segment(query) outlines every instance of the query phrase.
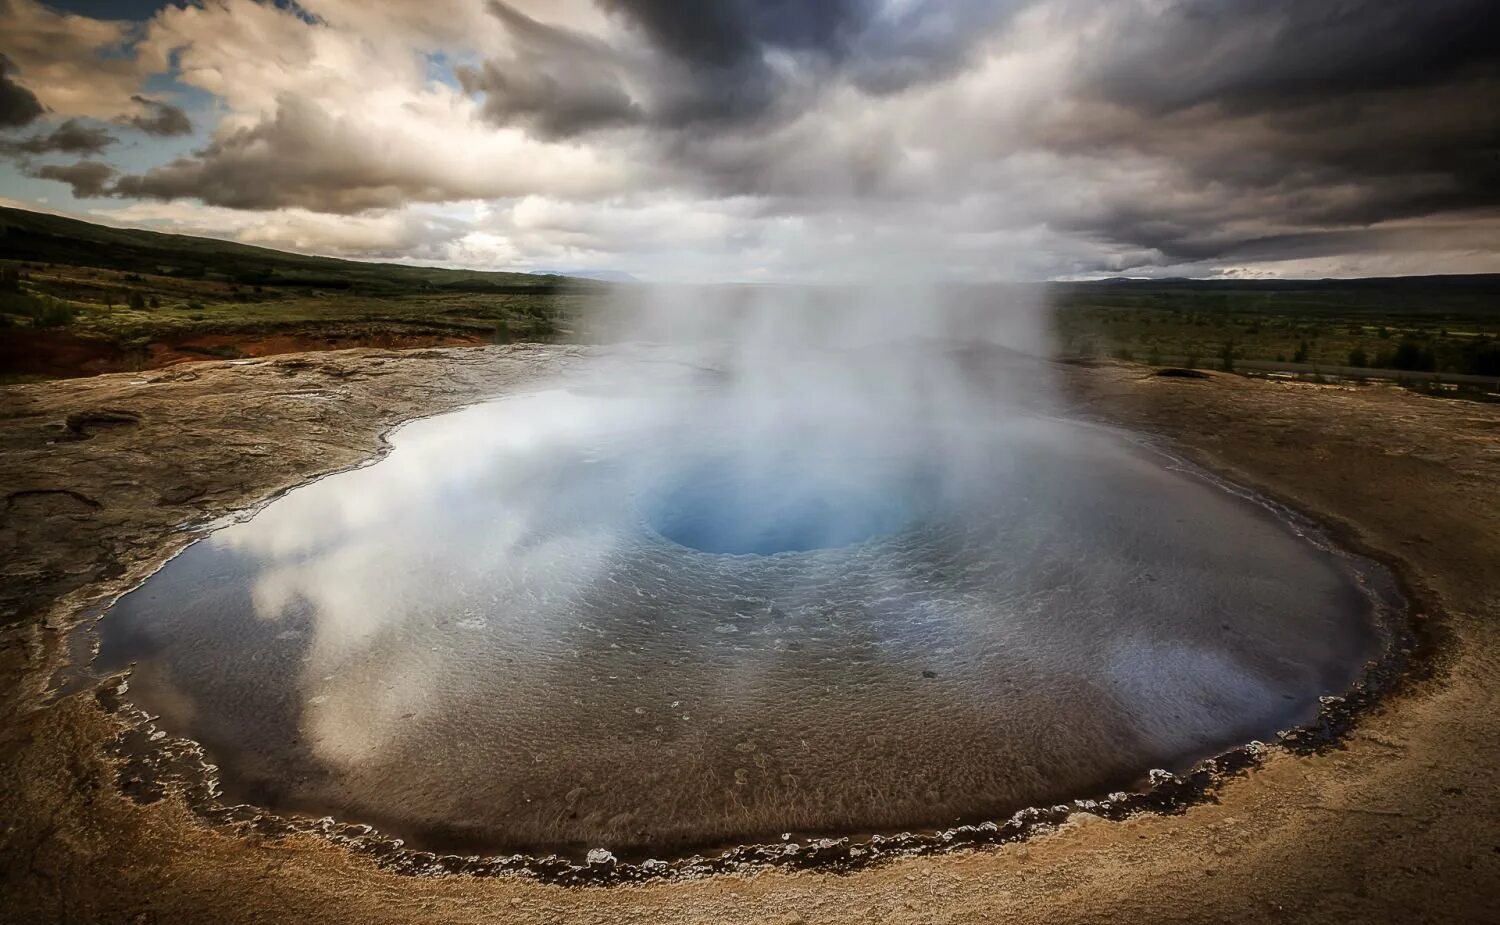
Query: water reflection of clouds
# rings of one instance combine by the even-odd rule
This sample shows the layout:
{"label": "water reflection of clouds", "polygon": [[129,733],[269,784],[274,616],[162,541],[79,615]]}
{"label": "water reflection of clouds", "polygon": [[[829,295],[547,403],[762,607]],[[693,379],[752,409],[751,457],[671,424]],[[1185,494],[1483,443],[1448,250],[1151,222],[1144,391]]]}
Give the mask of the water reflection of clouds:
{"label": "water reflection of clouds", "polygon": [[[1010,417],[992,427],[970,426],[963,474],[913,527],[865,546],[786,556],[711,556],[676,546],[651,532],[650,507],[690,453],[775,469],[809,443],[815,489],[844,468],[857,496],[888,484],[888,463],[931,458],[934,444],[879,435],[869,420],[821,429],[795,414],[771,437],[691,388],[637,401],[631,388],[525,394],[406,426],[383,461],[303,487],[204,544],[244,564],[235,587],[194,606],[221,608],[222,639],[178,652],[163,633],[163,661],[263,657],[272,645],[297,646],[244,702],[213,708],[253,712],[261,698],[291,705],[303,739],[286,763],[308,803],[346,807],[357,820],[397,811],[397,822],[462,825],[503,841],[617,843],[647,825],[728,833],[856,823],[894,825],[1042,797],[1159,763],[1304,708],[1333,676],[1343,677],[1361,615],[1348,601],[1346,577],[1269,517],[1105,433],[1042,418]],[[197,670],[171,695],[190,705],[214,673]],[[730,505],[736,516],[754,517],[754,497]],[[305,636],[278,642],[275,620]],[[182,714],[211,728],[213,709]]]}
{"label": "water reflection of clouds", "polygon": [[[257,616],[274,621],[298,602],[311,605],[313,638],[307,649],[303,685],[308,700],[303,723],[321,756],[343,762],[365,759],[424,709],[432,697],[449,695],[466,675],[445,670],[448,651],[481,626],[513,641],[540,633],[547,611],[593,579],[620,537],[621,499],[602,481],[577,477],[584,456],[604,434],[634,425],[637,410],[628,404],[556,391],[520,397],[413,423],[394,436],[394,451],[379,463],[304,486],[243,524],[215,535],[210,542],[253,556],[259,564],[252,591]],[[433,643],[413,646],[414,637]]]}

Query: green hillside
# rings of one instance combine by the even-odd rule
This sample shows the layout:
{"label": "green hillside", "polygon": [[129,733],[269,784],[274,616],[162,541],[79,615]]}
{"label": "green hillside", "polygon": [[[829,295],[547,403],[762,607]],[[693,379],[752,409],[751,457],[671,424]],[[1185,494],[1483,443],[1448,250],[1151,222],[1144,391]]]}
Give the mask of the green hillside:
{"label": "green hillside", "polygon": [[432,290],[537,292],[577,282],[556,276],[431,268],[301,255],[215,239],[134,229],[120,229],[63,217],[9,208],[0,208],[0,259],[101,268],[172,277],[209,279],[264,287],[337,289],[364,292],[398,292]]}
{"label": "green hillside", "polygon": [[307,256],[209,238],[112,227],[11,208],[0,208],[0,381],[152,368],[190,359],[226,358],[356,346],[405,347],[553,339],[563,332],[582,302],[608,284],[561,276],[445,269]]}

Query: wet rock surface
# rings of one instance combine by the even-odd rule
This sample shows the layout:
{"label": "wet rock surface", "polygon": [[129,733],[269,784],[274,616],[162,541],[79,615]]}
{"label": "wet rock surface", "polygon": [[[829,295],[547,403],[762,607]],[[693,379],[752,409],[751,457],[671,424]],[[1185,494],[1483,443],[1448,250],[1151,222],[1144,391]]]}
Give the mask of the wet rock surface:
{"label": "wet rock surface", "polygon": [[[1493,906],[1496,870],[1497,613],[1500,412],[1383,390],[1252,382],[1226,377],[1183,384],[1112,367],[1069,370],[1075,404],[1085,412],[1173,437],[1205,462],[1338,526],[1347,542],[1397,564],[1424,620],[1418,663],[1428,669],[1352,727],[1338,749],[1302,754],[1278,748],[1185,813],[1105,823],[1077,810],[1048,821],[1026,846],[909,858],[834,877],[814,869],[667,882],[621,890],[559,891],[515,878],[413,879],[380,868],[376,857],[339,848],[337,833],[316,837],[207,825],[173,792],[144,806],[122,793],[108,751],[122,720],[89,692],[51,698],[45,691],[63,657],[67,629],[91,605],[137,582],[191,537],[191,527],[378,452],[378,434],[399,420],[448,409],[570,360],[565,350],[436,350],[419,357],[371,350],[322,355],[307,370],[279,370],[277,362],[204,365],[152,374],[11,387],[0,393],[0,482],[11,512],[0,524],[3,565],[5,724],[0,746],[0,856],[9,917],[19,922],[158,919],[428,921],[592,919],[598,921],[962,921],[1018,915],[1029,921],[1261,919],[1479,922]],[[88,440],[56,442],[68,415],[102,407],[138,413],[139,425],[101,428]],[[180,485],[204,489],[175,502]]]}

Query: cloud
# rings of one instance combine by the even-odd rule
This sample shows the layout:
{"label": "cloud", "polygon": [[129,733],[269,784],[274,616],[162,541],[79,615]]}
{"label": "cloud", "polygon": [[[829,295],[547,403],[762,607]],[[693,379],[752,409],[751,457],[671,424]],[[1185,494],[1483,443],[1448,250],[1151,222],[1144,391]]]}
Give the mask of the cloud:
{"label": "cloud", "polygon": [[569,136],[589,129],[638,123],[646,117],[625,86],[626,74],[637,65],[604,41],[575,30],[544,24],[505,3],[491,2],[488,8],[506,25],[516,49],[508,59],[486,61],[482,66],[461,68],[457,73],[466,92],[485,95],[483,112],[491,121],[503,125],[522,124],[548,137]]}
{"label": "cloud", "polygon": [[467,91],[486,96],[484,113],[499,125],[522,125],[549,137],[565,137],[629,124],[678,131],[701,128],[714,131],[793,119],[815,103],[823,87],[843,79],[871,94],[888,94],[956,72],[982,38],[1021,4],[972,0],[892,4],[866,0],[829,0],[814,4],[777,0],[732,0],[710,4],[662,0],[601,0],[599,5],[624,25],[624,33],[606,35],[545,23],[500,0],[489,0],[486,7],[506,27],[510,52],[458,72]]}
{"label": "cloud", "polygon": [[785,68],[776,60],[789,58],[818,77],[844,71],[865,91],[892,93],[949,73],[964,65],[975,46],[998,29],[1024,3],[1013,0],[924,0],[892,3],[875,0],[834,0],[813,4],[787,0],[737,0],[708,4],[669,0],[602,0],[601,5],[632,22],[658,52],[684,63],[699,75],[710,75],[719,89],[734,84],[734,94],[757,101],[784,87]]}
{"label": "cloud", "polygon": [[[1427,72],[1428,58],[1404,52],[1392,16],[1313,14],[1305,6],[1220,3],[1097,3],[987,4],[983,15],[963,4],[828,5],[809,15],[761,19],[769,6],[716,5],[711,9],[607,2],[643,45],[551,27],[492,3],[517,49],[510,58],[492,57],[465,80],[470,92],[485,93],[486,117],[545,135],[576,137],[602,132],[593,143],[656,160],[669,187],[714,196],[756,196],[803,215],[841,207],[850,217],[868,212],[871,203],[939,204],[937,233],[952,225],[953,204],[984,196],[996,210],[983,218],[996,240],[1031,233],[1040,244],[1058,227],[1100,246],[1100,270],[1266,257],[1264,241],[1287,241],[1324,225],[1379,222],[1488,204],[1493,186],[1488,158],[1454,155],[1493,149],[1495,113],[1454,100],[1494,98],[1477,50],[1438,81]],[[1341,63],[1317,71],[1322,97],[1275,92],[1254,63],[1271,59],[1290,72],[1331,57]],[[1413,64],[1414,79],[1403,84],[1379,73],[1384,54]],[[1418,16],[1429,42],[1453,16]],[[1165,91],[1202,85],[1208,96],[1173,98]]]}
{"label": "cloud", "polygon": [[71,187],[72,195],[76,198],[100,197],[106,194],[109,181],[116,173],[114,168],[102,162],[83,160],[70,165],[44,165],[29,170],[28,175],[39,179],[54,180],[66,183]]}
{"label": "cloud", "polygon": [[1174,0],[1160,5],[1126,4],[1132,14],[1150,10],[1151,14],[1112,17],[1110,27],[1090,49],[1092,90],[1134,108],[1161,114],[1208,103],[1231,111],[1298,108],[1310,101],[1445,83],[1470,67],[1493,67],[1500,50],[1500,38],[1481,26],[1494,6],[1486,0],[1350,0],[1334,4],[1278,0],[1249,3],[1220,0]]}
{"label": "cloud", "polygon": [[449,215],[423,213],[412,210],[392,210],[356,216],[333,215],[297,208],[253,212],[179,202],[138,202],[119,208],[95,211],[94,216],[116,223],[126,222],[178,233],[218,236],[277,249],[330,256],[439,261],[451,260],[451,245],[472,230],[472,224]]}
{"label": "cloud", "polygon": [[46,111],[33,92],[16,83],[10,76],[13,66],[8,57],[0,53],[0,129],[21,127],[29,124]]}
{"label": "cloud", "polygon": [[121,122],[153,136],[162,137],[181,136],[191,134],[193,126],[186,113],[179,107],[139,95],[133,95],[130,100],[142,107],[143,112],[120,118]]}
{"label": "cloud", "polygon": [[249,0],[165,7],[145,24],[114,23],[55,13],[31,0],[0,0],[0,45],[17,65],[15,84],[61,115],[87,114],[161,134],[191,132],[185,113],[145,91],[144,76],[159,72],[215,101],[208,142],[108,182],[105,191],[133,206],[192,209],[204,224],[302,249],[392,257],[401,249],[455,264],[605,266],[670,278],[781,278],[880,273],[893,264],[969,276],[1265,272],[1398,265],[1384,255],[1422,253],[1433,266],[1493,268],[1499,211],[1500,39],[1480,27],[1484,0],[1348,0],[1335,4],[1240,0],[723,0],[441,0],[374,6],[351,0],[304,0],[297,9]]}
{"label": "cloud", "polygon": [[243,0],[208,7],[167,8],[154,22],[143,44],[179,60],[181,82],[218,95],[227,110],[208,145],[194,153],[119,180],[115,195],[163,200],[192,198],[213,206],[244,209],[304,208],[341,215],[414,203],[491,199],[538,192],[589,197],[621,189],[629,166],[602,149],[546,143],[519,129],[498,129],[481,118],[479,104],[456,86],[430,80],[424,53],[408,44],[414,37],[386,32],[359,34],[322,21],[311,23],[289,11]]}
{"label": "cloud", "polygon": [[12,155],[41,155],[49,153],[62,153],[78,155],[98,155],[118,140],[106,130],[96,126],[90,126],[77,119],[68,119],[49,133],[35,135],[25,140],[0,142],[0,151]]}
{"label": "cloud", "polygon": [[279,101],[273,114],[252,125],[219,134],[206,149],[141,174],[122,177],[113,189],[116,196],[169,200],[192,197],[210,205],[244,209],[302,207],[317,211],[346,214],[394,207],[410,202],[438,202],[522,195],[538,189],[585,195],[608,183],[615,171],[590,150],[550,149],[527,140],[522,134],[478,129],[472,114],[462,103],[441,95],[387,108],[382,115],[352,99],[335,110],[305,96],[287,95]]}
{"label": "cloud", "polygon": [[134,27],[128,22],[104,20],[58,12],[33,0],[0,0],[0,52],[8,56],[42,105],[63,116],[84,116],[107,119],[136,109],[131,100],[145,76],[162,63],[126,52]]}

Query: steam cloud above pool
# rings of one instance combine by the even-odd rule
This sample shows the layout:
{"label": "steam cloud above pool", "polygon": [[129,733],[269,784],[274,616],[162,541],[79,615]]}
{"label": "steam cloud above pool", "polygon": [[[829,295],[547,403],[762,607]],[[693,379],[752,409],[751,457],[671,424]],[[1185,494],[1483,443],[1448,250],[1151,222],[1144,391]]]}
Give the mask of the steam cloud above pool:
{"label": "steam cloud above pool", "polygon": [[1348,559],[1308,541],[1268,509],[1119,434],[1059,415],[1031,306],[890,287],[881,291],[651,290],[600,315],[642,340],[598,350],[538,389],[403,426],[385,460],[302,487],[192,547],[117,605],[102,621],[101,667],[135,664],[130,695],[169,732],[198,739],[218,766],[227,799],[376,825],[416,847],[481,852],[612,852],[659,857],[792,833],[855,833],[950,825],[1130,783],[1155,766],[1175,767],[1312,716],[1320,695],[1345,688],[1382,643],[1374,609]]}

